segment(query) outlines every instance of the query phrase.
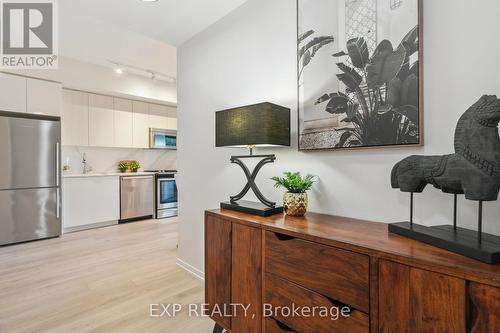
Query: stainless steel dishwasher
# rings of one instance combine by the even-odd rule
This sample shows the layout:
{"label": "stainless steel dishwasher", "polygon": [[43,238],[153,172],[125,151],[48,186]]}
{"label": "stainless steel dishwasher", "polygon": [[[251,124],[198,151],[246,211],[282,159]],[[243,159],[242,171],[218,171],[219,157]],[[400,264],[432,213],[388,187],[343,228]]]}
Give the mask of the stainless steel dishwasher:
{"label": "stainless steel dishwasher", "polygon": [[152,218],[154,214],[154,175],[147,175],[145,176],[122,176],[120,183],[120,223],[128,222],[141,219]]}

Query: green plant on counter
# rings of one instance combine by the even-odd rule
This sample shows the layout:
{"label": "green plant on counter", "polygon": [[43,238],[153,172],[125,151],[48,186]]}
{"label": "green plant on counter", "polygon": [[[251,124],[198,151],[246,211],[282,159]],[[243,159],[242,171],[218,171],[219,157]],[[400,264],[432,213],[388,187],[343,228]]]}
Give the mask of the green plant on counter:
{"label": "green plant on counter", "polygon": [[130,168],[128,167],[130,167],[128,162],[124,161],[120,161],[118,164],[118,169],[122,172],[124,172]]}
{"label": "green plant on counter", "polygon": [[315,176],[309,174],[304,177],[301,176],[300,172],[284,172],[285,178],[275,177],[271,178],[275,183],[275,188],[282,187],[287,189],[289,193],[304,193],[309,190],[310,190],[312,186],[315,181],[314,180]]}
{"label": "green plant on counter", "polygon": [[129,167],[130,167],[131,170],[136,171],[141,168],[141,166],[139,162],[135,161],[131,162]]}

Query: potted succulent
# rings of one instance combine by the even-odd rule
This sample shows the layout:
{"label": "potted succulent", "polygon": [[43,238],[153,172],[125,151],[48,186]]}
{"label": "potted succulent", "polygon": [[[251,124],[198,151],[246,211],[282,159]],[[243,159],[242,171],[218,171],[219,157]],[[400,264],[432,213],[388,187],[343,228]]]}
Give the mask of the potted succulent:
{"label": "potted succulent", "polygon": [[136,161],[132,161],[129,166],[133,173],[134,172],[138,172],[138,169],[142,168],[141,167],[140,163]]}
{"label": "potted succulent", "polygon": [[309,175],[302,177],[300,172],[284,172],[285,178],[275,177],[271,178],[275,183],[275,187],[282,187],[287,189],[287,191],[284,195],[283,201],[285,214],[292,216],[302,216],[306,213],[308,204],[308,197],[306,192],[311,189],[312,185],[313,185],[315,176]]}
{"label": "potted succulent", "polygon": [[129,169],[129,163],[126,161],[120,161],[118,164],[118,170],[123,173],[127,172]]}

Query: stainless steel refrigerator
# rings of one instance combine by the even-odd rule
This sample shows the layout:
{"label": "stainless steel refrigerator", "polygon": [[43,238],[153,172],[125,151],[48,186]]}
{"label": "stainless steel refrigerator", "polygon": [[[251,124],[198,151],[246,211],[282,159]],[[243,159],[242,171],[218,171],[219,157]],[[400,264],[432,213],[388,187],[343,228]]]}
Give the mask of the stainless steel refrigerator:
{"label": "stainless steel refrigerator", "polygon": [[10,244],[59,236],[62,230],[61,217],[61,198],[60,147],[61,129],[60,118],[54,117],[5,112],[0,112],[0,245]]}

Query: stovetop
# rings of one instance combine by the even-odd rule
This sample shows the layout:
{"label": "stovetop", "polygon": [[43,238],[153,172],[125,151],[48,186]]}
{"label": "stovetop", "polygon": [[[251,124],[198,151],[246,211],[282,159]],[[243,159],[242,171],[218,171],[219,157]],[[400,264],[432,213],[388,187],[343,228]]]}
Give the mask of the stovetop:
{"label": "stovetop", "polygon": [[177,170],[171,170],[165,169],[167,170],[145,170],[145,172],[150,172],[160,174],[168,174],[177,173]]}

